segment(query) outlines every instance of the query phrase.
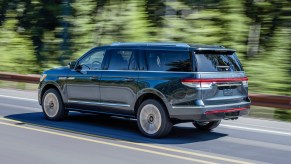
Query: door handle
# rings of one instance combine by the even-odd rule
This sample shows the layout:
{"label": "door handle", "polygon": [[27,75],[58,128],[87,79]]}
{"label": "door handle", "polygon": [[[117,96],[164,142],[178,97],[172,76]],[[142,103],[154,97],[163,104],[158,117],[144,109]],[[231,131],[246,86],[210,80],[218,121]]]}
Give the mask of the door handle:
{"label": "door handle", "polygon": [[129,82],[133,82],[135,80],[132,78],[126,78],[122,81]]}
{"label": "door handle", "polygon": [[90,79],[93,80],[97,80],[99,78],[96,76],[91,76]]}

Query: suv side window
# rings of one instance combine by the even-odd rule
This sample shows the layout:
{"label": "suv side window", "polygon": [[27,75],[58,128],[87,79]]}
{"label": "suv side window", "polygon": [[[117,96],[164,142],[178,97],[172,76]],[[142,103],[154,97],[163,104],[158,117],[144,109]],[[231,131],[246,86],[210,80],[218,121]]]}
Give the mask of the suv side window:
{"label": "suv side window", "polygon": [[92,52],[81,60],[79,62],[79,66],[80,66],[82,70],[100,70],[102,65],[103,60],[105,55],[105,50],[97,50],[99,51],[94,51]]}
{"label": "suv side window", "polygon": [[137,65],[136,61],[137,51],[135,50],[111,50],[111,55],[109,63],[108,70],[137,70]]}
{"label": "suv side window", "polygon": [[150,50],[146,52],[146,59],[148,70],[153,71],[166,71],[185,72],[190,72],[192,71],[191,60],[190,55],[188,51],[174,51],[156,50]]}

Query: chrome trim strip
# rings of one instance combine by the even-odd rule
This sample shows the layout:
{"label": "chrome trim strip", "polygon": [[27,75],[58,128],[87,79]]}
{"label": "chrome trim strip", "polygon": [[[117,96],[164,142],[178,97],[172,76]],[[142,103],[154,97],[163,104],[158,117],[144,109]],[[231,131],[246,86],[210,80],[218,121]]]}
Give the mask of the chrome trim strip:
{"label": "chrome trim strip", "polygon": [[242,102],[240,103],[225,104],[217,105],[212,105],[196,106],[172,106],[173,109],[186,108],[194,109],[205,108],[212,108],[221,107],[225,107],[239,105],[247,105],[251,103],[249,102]]}
{"label": "chrome trim strip", "polygon": [[108,112],[93,110],[80,109],[76,108],[66,108],[72,111],[78,111],[92,113],[107,114],[118,117],[118,116],[123,117],[129,117],[134,119],[135,117],[135,115],[126,114],[122,114],[116,113]]}
{"label": "chrome trim strip", "polygon": [[219,87],[227,86],[231,87],[232,86],[241,86],[242,84],[241,83],[233,84],[221,84],[217,83],[216,85]]}
{"label": "chrome trim strip", "polygon": [[69,77],[66,79],[70,80],[74,80],[76,78],[74,77]]}
{"label": "chrome trim strip", "polygon": [[126,104],[122,104],[108,103],[93,102],[83,101],[69,100],[68,99],[68,103],[76,103],[81,104],[96,105],[107,106],[111,106],[126,107],[130,107],[130,105]]}
{"label": "chrome trim strip", "polygon": [[[206,99],[209,101],[209,100],[211,101],[215,100],[213,101],[220,100],[226,100],[230,98],[228,96],[224,96],[222,97],[216,97]],[[242,95],[238,96],[232,96],[232,99],[242,99],[246,97],[245,95]]]}
{"label": "chrome trim strip", "polygon": [[59,77],[59,80],[66,80],[68,78],[64,77]]}
{"label": "chrome trim strip", "polygon": [[[152,73],[150,72],[156,73],[154,72],[159,73],[181,73],[196,74],[230,74],[245,73],[244,71],[227,72],[184,72],[168,71],[153,71],[137,70],[87,70],[83,72],[101,71],[109,71],[124,72],[147,72]],[[77,70],[73,70],[71,71],[75,71]]]}

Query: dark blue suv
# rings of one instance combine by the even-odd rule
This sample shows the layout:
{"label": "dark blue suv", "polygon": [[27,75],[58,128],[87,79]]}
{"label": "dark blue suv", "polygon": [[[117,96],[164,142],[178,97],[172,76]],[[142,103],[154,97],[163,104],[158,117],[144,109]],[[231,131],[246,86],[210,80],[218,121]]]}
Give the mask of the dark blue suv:
{"label": "dark blue suv", "polygon": [[114,43],[110,45],[98,47],[92,49],[86,53],[76,61],[70,63],[68,67],[62,67],[46,71],[42,74],[39,86],[39,102],[42,106],[46,118],[50,120],[62,120],[68,115],[68,111],[74,111],[94,113],[119,116],[132,118],[136,118],[141,133],[149,137],[158,138],[168,134],[174,124],[185,122],[192,122],[197,129],[208,131],[217,127],[222,119],[236,119],[240,116],[248,114],[250,107],[250,100],[248,96],[248,79],[236,55],[235,50],[225,48],[221,46],[192,45],[181,43]]}

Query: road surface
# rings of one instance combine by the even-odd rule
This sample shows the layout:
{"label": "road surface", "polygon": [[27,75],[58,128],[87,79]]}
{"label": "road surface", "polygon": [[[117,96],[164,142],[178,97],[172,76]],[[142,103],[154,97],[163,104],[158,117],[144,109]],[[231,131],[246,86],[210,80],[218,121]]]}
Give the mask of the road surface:
{"label": "road surface", "polygon": [[106,163],[104,164],[117,163],[131,163],[146,164],[153,163],[166,164],[203,163],[207,164],[218,163],[234,163],[238,164],[257,163],[290,163],[291,157],[291,123],[251,118],[244,117],[234,121],[223,121],[221,125],[211,132],[201,132],[194,128],[190,123],[180,124],[174,127],[172,132],[168,137],[161,139],[151,139],[141,136],[136,125],[135,120],[131,120],[119,118],[105,118],[101,116],[88,114],[83,114],[72,112],[67,120],[60,122],[54,122],[45,120],[37,101],[37,97],[36,92],[28,91],[21,91],[6,89],[0,89],[0,163],[7,164],[29,164],[33,163],[52,164],[87,164]]}

